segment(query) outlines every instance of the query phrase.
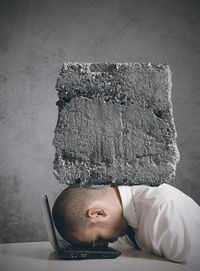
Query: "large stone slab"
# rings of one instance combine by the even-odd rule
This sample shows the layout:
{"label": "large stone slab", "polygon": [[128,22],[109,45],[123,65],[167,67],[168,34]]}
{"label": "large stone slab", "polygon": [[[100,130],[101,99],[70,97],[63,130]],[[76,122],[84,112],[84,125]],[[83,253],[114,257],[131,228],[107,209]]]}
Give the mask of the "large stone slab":
{"label": "large stone slab", "polygon": [[171,73],[168,65],[129,63],[118,63],[114,64],[104,63],[66,63],[62,68],[56,86],[59,98],[58,104],[58,118],[53,143],[56,149],[54,164],[54,175],[61,183],[65,183],[70,186],[78,186],[108,184],[128,185],[139,184],[157,185],[174,180],[179,154],[176,142],[176,131],[172,112],[171,93]]}

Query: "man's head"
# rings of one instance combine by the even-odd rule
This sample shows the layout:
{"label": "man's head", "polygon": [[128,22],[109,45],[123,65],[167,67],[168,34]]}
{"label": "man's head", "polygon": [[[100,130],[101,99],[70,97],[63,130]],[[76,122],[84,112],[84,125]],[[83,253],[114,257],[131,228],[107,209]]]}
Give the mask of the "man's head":
{"label": "man's head", "polygon": [[63,238],[75,244],[83,244],[88,245],[94,243],[99,243],[102,241],[113,242],[120,236],[124,235],[127,227],[127,223],[123,216],[123,215],[120,197],[117,188],[111,187],[106,187],[102,188],[67,188],[59,195],[55,202],[52,210],[54,222],[58,231]]}

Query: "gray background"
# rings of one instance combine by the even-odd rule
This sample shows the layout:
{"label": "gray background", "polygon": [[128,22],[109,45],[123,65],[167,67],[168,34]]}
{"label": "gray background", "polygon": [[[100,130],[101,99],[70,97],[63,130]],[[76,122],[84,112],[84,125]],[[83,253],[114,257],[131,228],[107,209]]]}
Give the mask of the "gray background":
{"label": "gray background", "polygon": [[86,0],[79,1],[71,0],[29,0],[0,0],[0,147],[0,220],[1,242],[11,242],[45,240],[46,235],[43,223],[39,199],[41,195],[47,192],[51,198],[51,202],[64,187],[58,184],[52,173],[52,162],[54,158],[55,151],[52,145],[53,134],[57,118],[57,94],[54,88],[59,71],[64,61],[139,62],[153,62],[168,63],[173,71],[173,87],[172,98],[174,109],[174,114],[178,136],[178,145],[181,156],[181,160],[177,170],[176,180],[172,184],[185,192],[200,203],[200,87],[199,71],[200,51],[200,1],[170,0],[142,0],[138,1],[130,0]]}

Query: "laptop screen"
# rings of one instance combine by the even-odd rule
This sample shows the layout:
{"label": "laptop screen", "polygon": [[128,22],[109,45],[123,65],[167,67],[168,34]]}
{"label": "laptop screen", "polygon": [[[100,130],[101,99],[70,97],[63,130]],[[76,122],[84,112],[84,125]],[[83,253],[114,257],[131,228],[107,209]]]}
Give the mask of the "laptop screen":
{"label": "laptop screen", "polygon": [[51,212],[47,195],[45,195],[45,196],[41,198],[43,214],[44,219],[46,228],[47,230],[48,238],[52,246],[57,253],[59,253],[59,247],[53,222],[51,214]]}

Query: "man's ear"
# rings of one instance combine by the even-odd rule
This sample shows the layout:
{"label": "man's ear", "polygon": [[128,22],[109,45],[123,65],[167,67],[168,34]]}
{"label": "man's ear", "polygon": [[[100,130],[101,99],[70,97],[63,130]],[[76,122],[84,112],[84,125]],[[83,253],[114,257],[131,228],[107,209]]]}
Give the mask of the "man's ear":
{"label": "man's ear", "polygon": [[87,217],[91,219],[94,222],[99,222],[105,219],[107,215],[105,210],[103,208],[95,207],[91,207],[93,208],[89,208],[86,212]]}

